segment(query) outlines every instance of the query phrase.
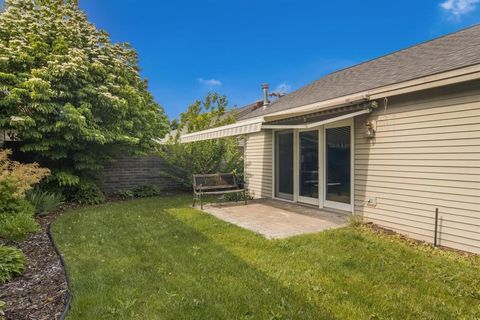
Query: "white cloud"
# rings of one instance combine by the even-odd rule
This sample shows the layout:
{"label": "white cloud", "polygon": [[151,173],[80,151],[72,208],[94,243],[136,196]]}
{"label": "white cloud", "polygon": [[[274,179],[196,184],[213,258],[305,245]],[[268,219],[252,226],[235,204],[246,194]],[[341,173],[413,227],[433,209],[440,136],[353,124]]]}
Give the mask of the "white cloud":
{"label": "white cloud", "polygon": [[290,85],[285,82],[284,82],[280,84],[274,89],[274,92],[281,93],[288,93],[291,89],[291,85]]}
{"label": "white cloud", "polygon": [[201,78],[197,78],[197,81],[201,84],[212,87],[215,86],[221,86],[222,84],[223,83],[219,80],[215,79],[206,79],[199,77]]}
{"label": "white cloud", "polygon": [[440,4],[440,7],[455,18],[460,18],[461,16],[473,11],[477,8],[476,7],[480,0],[446,0]]}

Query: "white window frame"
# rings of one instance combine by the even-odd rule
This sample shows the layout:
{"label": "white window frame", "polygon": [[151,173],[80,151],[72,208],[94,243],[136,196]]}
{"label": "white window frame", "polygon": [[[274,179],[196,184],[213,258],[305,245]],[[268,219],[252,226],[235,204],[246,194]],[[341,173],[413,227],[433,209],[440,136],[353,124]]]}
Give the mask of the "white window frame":
{"label": "white window frame", "polygon": [[[322,190],[323,180],[323,172],[322,168],[323,160],[323,132],[322,128],[317,127],[317,128],[300,129],[296,130],[297,142],[297,150],[296,154],[297,160],[297,165],[296,169],[297,175],[297,181],[295,181],[298,190],[297,195],[297,202],[323,207],[323,194]],[[318,195],[317,199],[300,195],[300,132],[308,132],[310,131],[317,131],[318,135]]]}
{"label": "white window frame", "polygon": [[[277,130],[272,130],[272,199],[280,200],[295,203],[297,202],[296,177],[295,171],[296,165],[296,155],[295,157],[296,151],[296,130],[292,129],[281,129]],[[291,132],[293,135],[293,140],[294,144],[293,149],[294,154],[293,165],[293,190],[292,199],[288,199],[280,197],[277,197],[277,193],[276,178],[277,174],[276,169],[276,159],[277,155],[276,140],[276,136],[277,132]]]}
{"label": "white window frame", "polygon": [[[354,155],[355,151],[354,144],[354,118],[351,118],[330,123],[314,128],[293,129],[294,139],[294,173],[293,200],[276,197],[276,169],[275,165],[276,159],[276,142],[275,140],[277,131],[284,131],[287,129],[272,129],[272,199],[279,200],[291,203],[303,203],[317,206],[321,209],[328,208],[354,213],[354,184],[355,180],[354,165]],[[341,127],[343,126],[350,126],[351,135],[350,137],[351,151],[350,155],[351,159],[350,164],[350,204],[347,204],[326,200],[326,164],[326,145],[325,138],[326,140],[325,130],[329,128]],[[319,196],[318,201],[308,201],[313,199],[299,196],[299,132],[306,131],[312,131],[318,129],[319,137]]]}
{"label": "white window frame", "polygon": [[326,164],[326,158],[327,154],[326,149],[326,130],[330,128],[342,127],[349,126],[350,128],[350,194],[350,202],[349,204],[332,201],[326,199],[326,195],[327,189],[325,185],[327,183],[326,176],[326,165],[323,166],[323,175],[324,179],[323,184],[323,191],[324,207],[345,211],[349,212],[354,213],[354,175],[355,177],[354,168],[354,151],[355,153],[354,144],[354,118],[350,118],[352,119],[343,120],[329,124],[324,126],[323,131],[323,141],[324,145],[323,154],[323,163]]}

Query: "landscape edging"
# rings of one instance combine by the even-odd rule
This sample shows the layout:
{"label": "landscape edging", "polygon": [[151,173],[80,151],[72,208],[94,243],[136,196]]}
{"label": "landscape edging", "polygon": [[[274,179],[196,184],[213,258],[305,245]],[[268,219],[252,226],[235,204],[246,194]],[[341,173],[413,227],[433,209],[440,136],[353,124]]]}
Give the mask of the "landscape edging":
{"label": "landscape edging", "polygon": [[67,294],[67,300],[63,311],[59,319],[61,320],[65,320],[67,314],[70,308],[73,296],[72,297],[71,282],[70,278],[64,258],[57,246],[51,234],[51,224],[53,221],[48,224],[47,229],[47,235],[49,238],[56,253],[60,260],[61,265],[65,275],[67,286],[68,291]]}

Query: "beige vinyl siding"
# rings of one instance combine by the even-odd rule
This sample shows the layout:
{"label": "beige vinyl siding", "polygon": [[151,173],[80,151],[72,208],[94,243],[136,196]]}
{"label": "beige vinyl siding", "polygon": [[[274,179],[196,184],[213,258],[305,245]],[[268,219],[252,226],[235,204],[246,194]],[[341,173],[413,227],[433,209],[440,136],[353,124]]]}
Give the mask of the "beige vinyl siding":
{"label": "beige vinyl siding", "polygon": [[[439,244],[458,249],[480,253],[480,88],[477,83],[472,85],[465,84],[461,87],[439,89],[419,94],[389,99],[387,107],[381,106],[370,115],[357,118],[355,125],[355,208],[356,214],[362,214],[366,220],[408,235],[416,239],[433,242],[435,208],[439,208]],[[375,139],[367,139],[364,133],[366,120],[377,120],[377,131]],[[371,196],[376,198],[377,206],[370,206],[366,203]]]}
{"label": "beige vinyl siding", "polygon": [[261,132],[250,134],[245,136],[245,176],[250,195],[256,198],[268,198],[272,196],[272,134],[271,130],[262,130]]}

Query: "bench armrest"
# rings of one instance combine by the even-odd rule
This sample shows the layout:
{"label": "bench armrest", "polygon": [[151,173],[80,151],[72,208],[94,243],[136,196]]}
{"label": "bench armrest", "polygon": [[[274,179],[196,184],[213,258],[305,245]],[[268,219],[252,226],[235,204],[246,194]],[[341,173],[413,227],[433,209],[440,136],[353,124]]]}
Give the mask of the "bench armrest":
{"label": "bench armrest", "polygon": [[202,191],[202,184],[198,185],[192,184],[194,190],[197,191]]}

